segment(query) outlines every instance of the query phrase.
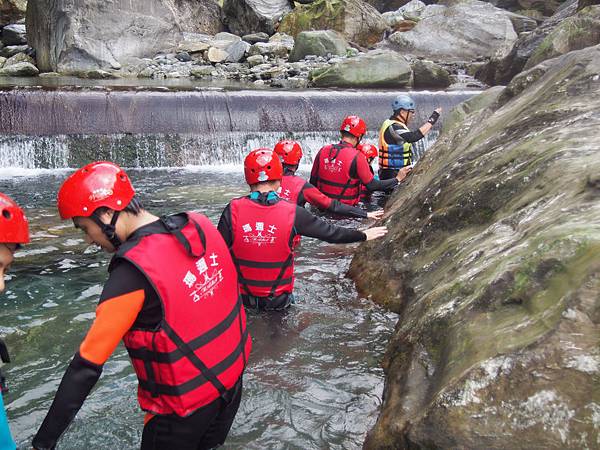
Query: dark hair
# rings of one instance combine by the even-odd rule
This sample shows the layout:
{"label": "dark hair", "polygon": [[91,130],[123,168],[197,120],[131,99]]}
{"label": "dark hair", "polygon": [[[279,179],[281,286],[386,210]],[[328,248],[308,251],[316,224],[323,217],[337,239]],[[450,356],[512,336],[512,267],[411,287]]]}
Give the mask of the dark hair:
{"label": "dark hair", "polygon": [[342,138],[346,137],[353,138],[357,138],[356,136],[348,132],[341,130],[343,131],[340,131]]}
{"label": "dark hair", "polygon": [[[130,202],[122,211],[123,212],[129,213],[136,216],[144,210],[143,204],[140,200],[136,194]],[[100,215],[110,210],[110,208],[106,207],[100,207],[94,211],[94,214]]]}

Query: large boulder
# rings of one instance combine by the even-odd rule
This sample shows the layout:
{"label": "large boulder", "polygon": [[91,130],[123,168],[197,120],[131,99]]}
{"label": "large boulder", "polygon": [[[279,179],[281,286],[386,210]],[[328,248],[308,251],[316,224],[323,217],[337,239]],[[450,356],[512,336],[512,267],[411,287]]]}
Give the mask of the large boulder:
{"label": "large boulder", "polygon": [[569,17],[576,13],[577,4],[577,0],[569,0],[550,18],[532,32],[524,34],[520,37],[509,54],[504,57],[497,58],[493,58],[477,72],[476,77],[489,85],[506,84],[516,75],[522,71],[527,62],[534,52],[551,32]]}
{"label": "large boulder", "polygon": [[74,2],[67,0],[30,0],[27,12],[27,31],[30,45],[35,48],[38,65],[43,71],[74,72],[105,68],[120,68],[130,58],[152,57],[160,51],[171,48],[176,49],[178,43],[183,40],[183,32],[214,34],[221,30],[220,7],[212,0],[183,0],[175,2],[171,0],[114,0],[108,9],[105,0],[90,0]]}
{"label": "large boulder", "polygon": [[411,63],[411,68],[413,72],[414,80],[414,88],[445,88],[451,85],[451,79],[449,71],[439,65],[427,60],[416,60]]}
{"label": "large boulder", "polygon": [[348,44],[342,35],[337,32],[329,30],[326,31],[320,30],[318,31],[308,31],[299,33],[295,40],[294,47],[290,55],[290,61],[297,61],[301,60],[308,55],[325,56],[329,54],[334,55],[345,55]]}
{"label": "large boulder", "polygon": [[20,62],[10,65],[5,64],[0,71],[0,76],[16,77],[20,77],[35,76],[39,74],[39,70],[35,66],[29,62]]}
{"label": "large boulder", "polygon": [[375,8],[361,0],[317,0],[311,4],[298,6],[292,13],[285,16],[280,24],[279,31],[289,34],[295,37],[302,31],[319,30],[334,30],[339,32],[349,41],[368,48],[382,40],[384,32],[388,27],[382,16]]}
{"label": "large boulder", "polygon": [[350,272],[361,292],[399,313],[399,320],[383,361],[386,378],[382,411],[363,448],[370,449],[510,449],[566,449],[597,448],[599,436],[600,324],[600,160],[597,145],[600,122],[600,45],[548,60],[519,76],[519,86],[506,95],[500,86],[475,97],[446,117],[442,134],[417,165],[410,180],[389,199],[383,222],[390,229],[385,238],[363,244],[353,259]]}
{"label": "large boulder", "polygon": [[0,0],[0,26],[15,22],[25,17],[25,14],[27,6],[27,0]]}
{"label": "large boulder", "polygon": [[568,18],[560,23],[540,44],[535,50],[525,65],[525,70],[533,67],[543,61],[572,51],[595,45],[600,44],[600,5],[586,7],[574,16]]}
{"label": "large boulder", "polygon": [[481,1],[474,0],[457,3],[450,6],[436,5],[428,6],[422,14],[419,23],[409,32],[396,32],[389,37],[389,41],[397,50],[439,61],[458,61],[473,60],[483,57],[503,57],[509,53],[517,39],[517,35],[508,12]]}
{"label": "large boulder", "polygon": [[270,35],[275,33],[276,24],[280,21],[283,16],[292,10],[289,0],[224,0],[223,5],[223,11],[224,21],[232,32],[241,36],[248,34],[260,32],[264,32]]}
{"label": "large boulder", "polygon": [[370,87],[377,88],[398,88],[412,86],[413,77],[410,65],[406,59],[397,53],[385,50],[376,50],[364,55],[344,60],[326,68],[313,70],[310,74],[310,80],[315,87],[333,87],[356,88]]}
{"label": "large boulder", "polygon": [[2,28],[1,38],[2,42],[6,45],[20,45],[27,44],[26,29],[25,24],[11,24]]}

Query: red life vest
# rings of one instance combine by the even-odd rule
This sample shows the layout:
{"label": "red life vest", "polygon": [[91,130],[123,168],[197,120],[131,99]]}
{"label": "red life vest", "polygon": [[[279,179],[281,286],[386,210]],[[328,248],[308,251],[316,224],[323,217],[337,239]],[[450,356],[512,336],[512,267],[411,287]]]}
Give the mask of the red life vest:
{"label": "red life vest", "polygon": [[258,297],[275,297],[285,293],[292,293],[294,284],[294,249],[297,244],[299,235],[292,239],[297,205],[286,201],[278,201],[274,204],[266,205],[255,202],[247,197],[232,200],[230,204],[233,244],[231,248],[234,260],[238,268],[240,288],[242,293]]}
{"label": "red life vest", "polygon": [[341,142],[342,143],[325,146],[319,151],[318,158],[319,163],[317,177],[317,183],[316,187],[323,193],[329,197],[349,205],[355,205],[359,202],[360,186],[360,180],[356,178],[351,178],[350,171],[353,162],[358,154],[358,150],[347,143]]}
{"label": "red life vest", "polygon": [[130,261],[144,274],[155,288],[163,308],[163,319],[156,330],[131,329],[124,337],[124,343],[129,353],[139,382],[138,401],[143,410],[156,414],[172,414],[185,417],[223,395],[236,384],[243,372],[251,349],[251,343],[246,326],[246,318],[238,290],[236,270],[227,247],[219,232],[205,216],[194,213],[187,213],[188,222],[180,229],[167,217],[162,220],[164,232],[151,232],[123,245],[115,257]]}
{"label": "red life vest", "polygon": [[[283,199],[294,204],[298,204],[299,196],[303,189],[306,184],[306,180],[298,176],[294,175],[284,175],[281,181],[281,186],[278,192],[278,196]],[[305,206],[303,204],[299,206]]]}

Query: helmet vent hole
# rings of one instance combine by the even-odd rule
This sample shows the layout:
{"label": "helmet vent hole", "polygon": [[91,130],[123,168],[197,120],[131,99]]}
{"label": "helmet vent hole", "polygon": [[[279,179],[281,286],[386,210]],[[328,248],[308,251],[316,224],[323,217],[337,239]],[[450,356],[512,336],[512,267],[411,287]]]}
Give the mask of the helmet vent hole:
{"label": "helmet vent hole", "polygon": [[10,211],[5,209],[2,212],[2,216],[6,219],[8,220],[11,219],[12,215]]}

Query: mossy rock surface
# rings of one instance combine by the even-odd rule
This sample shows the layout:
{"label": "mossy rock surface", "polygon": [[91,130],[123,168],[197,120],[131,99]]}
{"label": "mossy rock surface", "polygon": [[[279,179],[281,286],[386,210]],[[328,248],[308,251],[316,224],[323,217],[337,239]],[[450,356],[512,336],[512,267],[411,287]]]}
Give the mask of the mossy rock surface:
{"label": "mossy rock surface", "polygon": [[387,28],[387,24],[381,15],[375,8],[361,0],[317,0],[307,5],[299,5],[290,13],[283,18],[277,30],[295,37],[302,31],[321,30],[334,30],[339,32],[349,41],[365,47],[369,47],[381,41],[384,33]]}
{"label": "mossy rock surface", "polygon": [[600,269],[600,161],[597,142],[600,137],[600,46],[594,46],[552,59],[526,73],[513,86],[492,88],[459,107],[447,117],[441,137],[419,162],[408,182],[389,199],[384,222],[390,230],[386,238],[362,244],[349,269],[360,291],[400,314],[398,324],[383,363],[386,374],[385,396],[381,414],[364,447],[368,449],[443,448],[530,449],[596,448],[600,438]]}

